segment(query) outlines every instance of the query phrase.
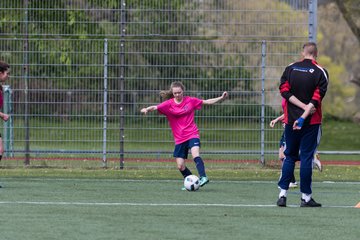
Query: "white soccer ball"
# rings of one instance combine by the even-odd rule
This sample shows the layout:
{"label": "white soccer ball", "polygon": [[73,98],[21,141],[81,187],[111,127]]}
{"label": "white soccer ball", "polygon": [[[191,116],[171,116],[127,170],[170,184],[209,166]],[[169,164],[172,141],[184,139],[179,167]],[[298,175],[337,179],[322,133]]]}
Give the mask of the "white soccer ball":
{"label": "white soccer ball", "polygon": [[197,191],[200,187],[200,182],[199,178],[195,175],[190,175],[186,177],[185,176],[184,183],[184,187],[189,191]]}

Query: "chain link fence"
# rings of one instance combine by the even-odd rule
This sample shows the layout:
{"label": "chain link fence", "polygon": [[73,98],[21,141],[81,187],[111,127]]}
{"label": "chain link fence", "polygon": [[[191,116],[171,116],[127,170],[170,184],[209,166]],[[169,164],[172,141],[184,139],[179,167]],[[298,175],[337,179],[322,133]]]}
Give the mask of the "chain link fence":
{"label": "chain link fence", "polygon": [[268,127],[270,120],[281,114],[281,97],[278,92],[279,78],[285,66],[299,58],[299,51],[303,43],[316,37],[316,1],[269,0],[259,1],[231,0],[218,1],[212,0],[158,0],[154,1],[124,0],[59,0],[55,1],[25,0],[2,0],[0,4],[0,58],[11,65],[11,78],[6,82],[9,86],[8,99],[11,121],[5,125],[4,132],[12,132],[11,138],[3,134],[7,142],[5,154],[9,160],[6,164],[25,164],[62,167],[127,166],[146,167],[165,167],[167,160],[172,161],[173,141],[166,119],[155,113],[145,117],[139,114],[142,107],[160,103],[159,91],[168,89],[172,81],[182,81],[186,87],[186,94],[206,99],[218,96],[224,91],[229,91],[229,99],[219,104],[205,107],[195,115],[201,136],[202,154],[211,167],[265,162],[277,159],[278,141],[282,131],[280,126],[273,130]]}

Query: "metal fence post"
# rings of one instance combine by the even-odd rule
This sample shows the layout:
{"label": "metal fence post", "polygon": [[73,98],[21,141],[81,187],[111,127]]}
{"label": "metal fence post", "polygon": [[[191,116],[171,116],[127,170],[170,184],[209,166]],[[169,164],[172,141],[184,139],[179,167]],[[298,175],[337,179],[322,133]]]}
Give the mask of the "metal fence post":
{"label": "metal fence post", "polygon": [[106,145],[107,137],[107,94],[108,88],[107,83],[108,71],[107,67],[108,63],[108,41],[106,38],[104,41],[104,93],[103,91],[104,97],[103,102],[104,100],[103,107],[103,157],[102,161],[103,167],[107,167],[107,160],[106,156],[107,150],[106,152],[107,143]]}
{"label": "metal fence post", "polygon": [[124,83],[125,75],[124,77],[125,71],[125,33],[126,29],[125,26],[126,16],[125,7],[126,5],[125,0],[122,0],[121,5],[121,27],[120,32],[121,30],[120,51],[120,65],[121,63],[120,72],[120,169],[124,169]]}
{"label": "metal fence post", "polygon": [[28,55],[29,50],[28,29],[28,7],[29,3],[28,0],[24,0],[25,9],[25,17],[24,15],[25,21],[24,28],[25,35],[23,51],[24,51],[23,56],[23,67],[24,85],[25,83],[24,91],[24,95],[25,99],[24,104],[24,112],[25,144],[25,158],[24,163],[26,166],[30,165],[30,139],[29,112],[29,99],[28,88],[29,70],[28,59],[29,59]]}
{"label": "metal fence post", "polygon": [[316,0],[310,0],[309,3],[309,27],[308,25],[309,31],[309,41],[312,42],[317,42],[317,9],[318,1]]}
{"label": "metal fence post", "polygon": [[264,159],[265,151],[264,147],[265,135],[265,123],[264,125],[265,117],[265,78],[266,58],[266,42],[267,41],[263,40],[261,46],[262,46],[261,51],[262,56],[261,69],[262,69],[261,74],[261,154],[260,159],[262,164],[265,165],[265,157]]}

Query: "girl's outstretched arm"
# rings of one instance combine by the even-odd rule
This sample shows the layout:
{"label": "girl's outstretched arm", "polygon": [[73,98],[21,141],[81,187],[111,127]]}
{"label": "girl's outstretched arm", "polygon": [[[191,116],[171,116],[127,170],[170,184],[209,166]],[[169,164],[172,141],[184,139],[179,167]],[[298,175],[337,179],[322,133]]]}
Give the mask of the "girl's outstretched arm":
{"label": "girl's outstretched arm", "polygon": [[141,109],[140,112],[146,115],[149,111],[150,112],[157,110],[157,106],[155,105],[153,106],[151,106],[144,108]]}
{"label": "girl's outstretched arm", "polygon": [[204,100],[203,99],[203,104],[208,105],[210,105],[218,102],[224,99],[228,96],[228,94],[226,91],[224,92],[223,93],[220,97]]}

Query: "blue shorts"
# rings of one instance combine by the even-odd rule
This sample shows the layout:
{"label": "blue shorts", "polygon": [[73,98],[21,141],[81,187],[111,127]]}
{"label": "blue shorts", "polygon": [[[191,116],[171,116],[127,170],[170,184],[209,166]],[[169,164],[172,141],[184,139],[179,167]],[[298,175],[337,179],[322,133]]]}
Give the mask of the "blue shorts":
{"label": "blue shorts", "polygon": [[179,144],[175,145],[174,154],[173,152],[173,157],[178,158],[180,158],[187,159],[188,155],[188,150],[195,146],[201,147],[200,146],[200,139],[198,138],[193,138],[189,140]]}

